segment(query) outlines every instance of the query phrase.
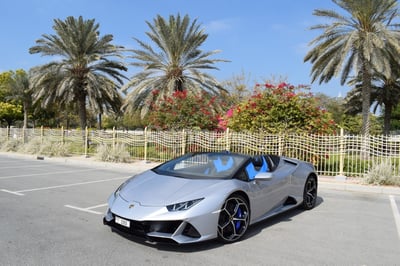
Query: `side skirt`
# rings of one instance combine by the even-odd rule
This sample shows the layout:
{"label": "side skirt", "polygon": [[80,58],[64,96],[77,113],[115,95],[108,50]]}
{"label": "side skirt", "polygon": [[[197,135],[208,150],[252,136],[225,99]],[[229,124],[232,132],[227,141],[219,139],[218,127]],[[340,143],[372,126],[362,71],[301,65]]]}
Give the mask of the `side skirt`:
{"label": "side skirt", "polygon": [[260,222],[264,220],[272,217],[297,207],[302,203],[300,201],[300,203],[294,198],[290,196],[283,202],[284,203],[273,209],[265,214],[266,215],[261,216],[255,220],[251,221],[250,225],[253,224]]}

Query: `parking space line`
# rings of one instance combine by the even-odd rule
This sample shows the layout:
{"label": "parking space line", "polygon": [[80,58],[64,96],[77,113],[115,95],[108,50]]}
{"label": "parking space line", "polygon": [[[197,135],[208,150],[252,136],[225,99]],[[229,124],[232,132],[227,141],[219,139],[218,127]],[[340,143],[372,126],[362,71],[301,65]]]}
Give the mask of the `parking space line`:
{"label": "parking space line", "polygon": [[92,210],[93,209],[95,208],[107,206],[107,204],[100,204],[102,205],[98,205],[93,207],[83,208],[70,205],[64,205],[65,207],[73,209],[80,211],[94,214],[98,215],[102,215],[103,213],[104,212],[100,212]]}
{"label": "parking space line", "polygon": [[[13,166],[0,166],[0,169],[13,169],[15,168],[20,169],[21,167],[21,165],[17,165]],[[24,163],[23,167],[26,168],[33,168],[42,167],[44,166],[39,164],[25,165]]]}
{"label": "parking space line", "polygon": [[92,206],[85,209],[94,209],[107,206],[109,205],[106,203],[105,204],[101,204],[94,206]]}
{"label": "parking space line", "polygon": [[12,194],[20,196],[24,196],[25,195],[17,192],[10,191],[5,189],[1,189],[1,191]]}
{"label": "parking space line", "polygon": [[69,173],[85,172],[90,171],[94,171],[99,169],[92,168],[94,169],[88,169],[72,171],[64,171],[50,172],[46,172],[34,174],[19,175],[11,176],[0,177],[0,180],[7,179],[9,179],[19,177],[25,177],[36,176],[51,175],[55,175]]}
{"label": "parking space line", "polygon": [[127,179],[131,176],[127,177],[122,177],[106,179],[92,181],[75,183],[70,184],[53,186],[37,188],[21,190],[17,191],[11,191],[3,189],[1,189],[1,191],[13,194],[20,196],[24,196],[26,192],[32,192],[36,191],[49,190],[53,189],[69,187],[82,185],[98,183],[111,181],[125,179]]}
{"label": "parking space line", "polygon": [[396,203],[395,198],[393,195],[389,195],[389,198],[392,210],[394,216],[395,222],[397,229],[397,231],[399,239],[400,239],[400,215],[399,210]]}

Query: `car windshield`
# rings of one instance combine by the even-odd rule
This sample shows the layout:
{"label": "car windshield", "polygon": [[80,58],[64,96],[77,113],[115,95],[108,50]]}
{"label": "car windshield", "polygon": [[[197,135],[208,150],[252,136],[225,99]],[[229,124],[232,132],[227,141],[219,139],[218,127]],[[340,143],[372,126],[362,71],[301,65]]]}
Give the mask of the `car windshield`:
{"label": "car windshield", "polygon": [[211,179],[215,178],[216,179],[231,178],[237,171],[250,157],[245,155],[228,153],[195,153],[191,154],[188,154],[165,163],[153,169],[157,174],[188,178]]}

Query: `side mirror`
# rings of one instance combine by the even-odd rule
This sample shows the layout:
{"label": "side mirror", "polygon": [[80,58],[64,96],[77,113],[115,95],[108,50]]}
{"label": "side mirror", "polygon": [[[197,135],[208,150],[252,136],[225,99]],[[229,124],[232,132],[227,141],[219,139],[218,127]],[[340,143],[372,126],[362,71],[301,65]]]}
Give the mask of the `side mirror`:
{"label": "side mirror", "polygon": [[273,173],[269,172],[263,172],[256,174],[255,179],[256,180],[264,181],[268,181],[272,179],[273,179],[274,176]]}

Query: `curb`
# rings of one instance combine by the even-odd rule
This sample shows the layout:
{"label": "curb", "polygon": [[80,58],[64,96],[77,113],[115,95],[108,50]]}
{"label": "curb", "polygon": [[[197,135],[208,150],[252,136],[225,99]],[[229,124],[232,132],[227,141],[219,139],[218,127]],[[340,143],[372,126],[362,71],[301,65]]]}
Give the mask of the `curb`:
{"label": "curb", "polygon": [[400,195],[400,187],[388,186],[382,186],[362,184],[349,183],[348,181],[344,180],[337,180],[332,177],[325,177],[321,176],[323,177],[319,177],[319,182],[318,184],[320,188],[345,191],[353,192],[372,193],[383,194],[396,195]]}
{"label": "curb", "polygon": [[19,158],[49,162],[68,164],[84,166],[88,166],[109,169],[117,170],[127,172],[125,171],[136,170],[131,173],[143,171],[150,169],[161,163],[142,161],[136,161],[129,163],[123,163],[107,162],[99,161],[92,157],[79,156],[67,157],[48,157],[40,155],[30,155],[15,153],[0,152],[0,155],[13,158]]}

